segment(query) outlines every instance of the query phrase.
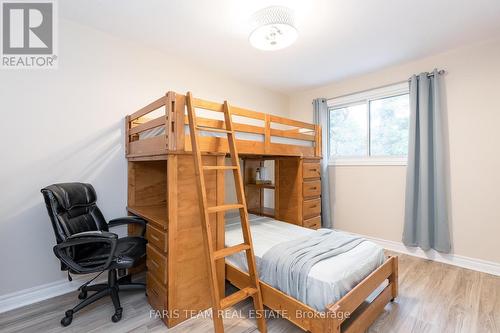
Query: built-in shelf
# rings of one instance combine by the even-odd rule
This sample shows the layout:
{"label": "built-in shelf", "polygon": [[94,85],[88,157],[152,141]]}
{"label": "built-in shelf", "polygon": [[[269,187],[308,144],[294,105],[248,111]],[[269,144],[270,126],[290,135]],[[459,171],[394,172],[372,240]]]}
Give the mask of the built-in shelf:
{"label": "built-in shelf", "polygon": [[168,210],[166,204],[162,205],[144,206],[128,206],[127,209],[129,212],[142,218],[149,222],[162,226],[167,226],[168,216]]}
{"label": "built-in shelf", "polygon": [[264,207],[263,206],[262,210],[254,209],[249,209],[248,213],[258,215],[269,217],[275,217],[275,212],[274,208]]}
{"label": "built-in shelf", "polygon": [[262,184],[250,183],[246,183],[248,184],[244,184],[247,186],[261,188],[271,189],[275,189],[275,185],[273,184]]}

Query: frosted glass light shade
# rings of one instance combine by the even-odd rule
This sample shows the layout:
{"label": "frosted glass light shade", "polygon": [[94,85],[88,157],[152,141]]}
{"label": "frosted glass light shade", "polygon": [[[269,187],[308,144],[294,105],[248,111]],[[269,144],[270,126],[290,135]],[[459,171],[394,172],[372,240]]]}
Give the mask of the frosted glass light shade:
{"label": "frosted glass light shade", "polygon": [[285,48],[289,46],[295,42],[298,36],[298,32],[294,25],[294,19],[292,10],[286,7],[274,6],[265,8],[254,14],[252,22],[253,28],[249,38],[251,45],[260,50],[277,50]]}

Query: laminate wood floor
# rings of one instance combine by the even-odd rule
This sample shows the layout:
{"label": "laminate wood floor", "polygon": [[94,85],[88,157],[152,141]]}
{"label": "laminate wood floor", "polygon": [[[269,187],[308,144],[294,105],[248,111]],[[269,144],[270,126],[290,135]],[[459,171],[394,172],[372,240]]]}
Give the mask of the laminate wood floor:
{"label": "laminate wood floor", "polygon": [[[475,333],[500,332],[500,277],[400,254],[399,259],[400,294],[395,303],[388,304],[384,312],[367,332],[435,333],[454,332]],[[170,333],[191,332],[213,332],[211,318],[194,318],[168,330],[159,319],[151,318],[149,306],[143,293],[121,293],[122,308],[124,308],[123,319],[118,323],[112,323],[110,318],[114,311],[111,301],[106,297],[76,314],[72,324],[65,329],[58,324],[65,311],[75,305],[78,300],[75,292],[0,314],[0,332],[166,332]],[[248,311],[252,309],[251,302],[239,304],[231,313],[235,317],[225,320],[226,332],[237,333],[257,332],[254,320],[248,318]],[[300,332],[302,331],[284,319],[274,318],[268,320],[269,333]]]}

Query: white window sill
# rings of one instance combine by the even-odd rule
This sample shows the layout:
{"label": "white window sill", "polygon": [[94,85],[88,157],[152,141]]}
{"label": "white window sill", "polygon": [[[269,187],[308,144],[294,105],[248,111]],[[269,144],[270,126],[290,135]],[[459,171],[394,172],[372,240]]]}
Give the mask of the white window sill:
{"label": "white window sill", "polygon": [[407,166],[407,157],[403,158],[346,158],[330,160],[329,162],[329,166]]}

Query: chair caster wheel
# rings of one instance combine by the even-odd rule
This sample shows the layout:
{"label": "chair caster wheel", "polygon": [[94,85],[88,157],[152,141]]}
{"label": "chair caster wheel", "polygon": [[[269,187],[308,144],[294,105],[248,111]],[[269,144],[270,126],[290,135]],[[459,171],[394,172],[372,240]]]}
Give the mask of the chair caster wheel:
{"label": "chair caster wheel", "polygon": [[82,300],[87,298],[87,292],[86,290],[82,290],[82,292],[81,290],[78,296],[78,298]]}
{"label": "chair caster wheel", "polygon": [[65,316],[61,321],[61,325],[65,327],[71,324],[72,323],[73,315],[73,311],[69,310],[67,312],[66,310]]}
{"label": "chair caster wheel", "polygon": [[120,309],[122,308],[118,309],[112,317],[112,321],[116,323],[117,322],[121,320],[122,316],[122,309]]}
{"label": "chair caster wheel", "polygon": [[122,316],[121,314],[114,314],[111,319],[112,319],[112,321],[116,323],[117,322],[121,320]]}

